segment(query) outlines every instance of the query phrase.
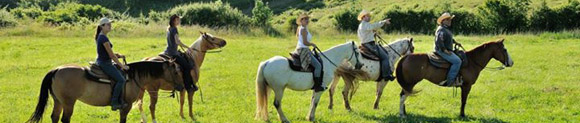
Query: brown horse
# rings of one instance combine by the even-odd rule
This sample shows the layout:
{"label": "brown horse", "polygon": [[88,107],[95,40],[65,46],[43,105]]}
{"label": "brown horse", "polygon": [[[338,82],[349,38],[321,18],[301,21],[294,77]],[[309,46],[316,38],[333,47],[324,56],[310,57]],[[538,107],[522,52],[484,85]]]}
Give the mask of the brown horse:
{"label": "brown horse", "polygon": [[[199,77],[199,71],[205,57],[206,51],[223,47],[227,44],[225,40],[204,32],[201,32],[201,36],[186,50],[185,55],[187,60],[192,64],[193,68],[191,75],[195,84],[197,84]],[[155,106],[157,102],[158,98],[158,92],[161,88],[161,90],[173,90],[174,88],[173,84],[168,84],[168,82],[163,82],[163,79],[156,82],[145,87],[145,88],[149,94],[150,98],[150,110],[153,122],[156,122],[155,117]],[[194,120],[192,109],[192,103],[193,105],[192,99],[195,92],[188,92],[189,116]],[[186,91],[180,91],[180,107],[180,117],[185,118],[183,114],[184,96]],[[139,97],[138,106],[142,116],[142,122],[146,122],[146,117],[143,112],[142,105],[143,93]],[[154,57],[148,57],[143,60],[150,61],[164,61],[165,59],[161,57],[158,56]]]}
{"label": "brown horse", "polygon": [[[62,122],[66,123],[70,122],[76,101],[79,100],[87,104],[95,106],[109,106],[112,92],[111,84],[107,83],[102,83],[90,80],[85,77],[85,68],[74,65],[70,65],[66,66],[61,66],[50,71],[44,78],[41,85],[39,100],[35,110],[32,116],[27,122],[39,122],[42,118],[47,103],[49,92],[54,100],[54,107],[51,117],[53,122],[58,122],[61,112],[62,114]],[[159,62],[143,61],[128,64],[129,68],[127,72],[129,76],[128,81],[125,86],[122,97],[129,105],[120,110],[120,122],[126,122],[126,117],[130,110],[133,102],[137,100],[143,86],[146,86],[154,83],[159,80],[163,80],[168,82],[181,81],[181,78],[177,77],[178,71],[174,63],[166,62]],[[176,86],[183,86],[183,83],[169,83],[172,84],[176,84]]]}
{"label": "brown horse", "polygon": [[[434,67],[430,62],[427,54],[411,54],[403,57],[397,64],[396,73],[397,80],[402,88],[400,95],[400,116],[405,118],[406,114],[405,105],[404,103],[407,96],[414,94],[413,87],[419,82],[424,79],[426,79],[435,84],[437,84],[446,79],[447,69],[442,69]],[[459,73],[462,77],[463,83],[461,86],[461,105],[460,116],[465,117],[464,111],[468,95],[472,86],[476,81],[481,71],[482,71],[492,58],[502,62],[504,66],[511,67],[514,63],[508,53],[506,48],[504,46],[504,39],[500,39],[499,41],[485,43],[467,52],[466,53],[468,61],[467,66],[462,67]]]}

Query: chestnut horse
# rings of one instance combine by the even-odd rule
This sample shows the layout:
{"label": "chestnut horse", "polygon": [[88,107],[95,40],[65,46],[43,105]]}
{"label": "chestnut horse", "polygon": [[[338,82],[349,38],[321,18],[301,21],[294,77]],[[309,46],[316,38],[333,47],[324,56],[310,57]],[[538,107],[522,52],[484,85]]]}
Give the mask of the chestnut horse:
{"label": "chestnut horse", "polygon": [[[420,53],[422,54],[412,54],[404,56],[397,64],[396,73],[397,80],[402,88],[400,95],[400,111],[399,115],[402,117],[406,117],[405,102],[406,97],[416,93],[413,88],[417,83],[424,79],[426,79],[433,83],[438,85],[438,83],[445,80],[448,69],[443,69],[435,67],[429,62],[428,54]],[[471,50],[466,52],[468,63],[460,69],[459,73],[462,77],[463,82],[461,86],[461,103],[460,116],[465,117],[464,111],[467,100],[467,98],[472,86],[476,81],[481,71],[482,71],[492,58],[502,62],[504,66],[510,67],[514,64],[507,50],[504,46],[504,39],[499,39],[501,40],[485,43]]]}

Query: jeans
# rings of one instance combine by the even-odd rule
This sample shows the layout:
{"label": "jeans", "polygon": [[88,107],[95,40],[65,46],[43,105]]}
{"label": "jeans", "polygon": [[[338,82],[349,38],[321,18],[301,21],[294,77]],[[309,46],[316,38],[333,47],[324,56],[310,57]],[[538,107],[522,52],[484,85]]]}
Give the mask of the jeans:
{"label": "jeans", "polygon": [[312,76],[317,77],[321,77],[322,68],[321,65],[320,61],[318,61],[318,60],[311,51],[310,53],[309,51],[311,59],[311,64],[313,65],[314,69],[314,75]]}
{"label": "jeans", "polygon": [[119,99],[121,97],[122,91],[126,81],[121,72],[114,66],[112,62],[110,62],[96,61],[97,65],[102,69],[102,71],[114,80],[116,81],[116,84],[114,85],[112,97],[112,102]]}
{"label": "jeans", "polygon": [[178,55],[174,56],[172,56],[179,65],[183,75],[182,76],[184,83],[186,87],[184,87],[188,90],[192,89],[192,88],[194,85],[192,77],[190,73],[190,72],[192,69],[193,68],[191,64],[189,64],[187,60],[182,56]]}
{"label": "jeans", "polygon": [[440,55],[442,58],[451,63],[451,65],[447,75],[447,84],[448,84],[455,81],[455,79],[457,76],[461,66],[461,60],[456,54],[452,52],[449,54],[448,54],[443,51],[436,51],[438,55]]}

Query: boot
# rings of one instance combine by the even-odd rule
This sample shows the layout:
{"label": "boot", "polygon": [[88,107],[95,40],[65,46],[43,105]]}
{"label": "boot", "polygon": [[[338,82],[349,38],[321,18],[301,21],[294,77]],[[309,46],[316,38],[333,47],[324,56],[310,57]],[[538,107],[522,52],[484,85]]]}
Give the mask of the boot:
{"label": "boot", "polygon": [[312,88],[312,90],[313,88],[315,92],[323,91],[326,89],[322,87],[322,77],[314,77],[314,84]]}
{"label": "boot", "polygon": [[118,109],[122,109],[126,105],[122,99],[120,99],[123,89],[124,83],[117,83],[113,89],[112,97],[111,102],[111,106],[113,111],[116,111]]}

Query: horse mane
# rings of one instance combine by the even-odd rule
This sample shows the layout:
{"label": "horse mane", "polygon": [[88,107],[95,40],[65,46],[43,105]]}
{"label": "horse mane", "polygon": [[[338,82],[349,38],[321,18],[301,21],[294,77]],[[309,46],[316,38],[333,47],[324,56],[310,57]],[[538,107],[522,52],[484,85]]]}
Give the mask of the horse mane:
{"label": "horse mane", "polygon": [[164,73],[164,66],[165,62],[153,61],[140,61],[138,62],[129,63],[128,65],[129,67],[128,73],[131,78],[133,78],[137,76],[142,76],[140,77],[148,76],[157,78],[161,77]]}
{"label": "horse mane", "polygon": [[494,45],[498,43],[497,41],[490,41],[488,42],[487,42],[478,46],[477,47],[470,50],[466,52],[466,54],[470,54],[478,52],[482,52],[487,48],[492,45]]}

